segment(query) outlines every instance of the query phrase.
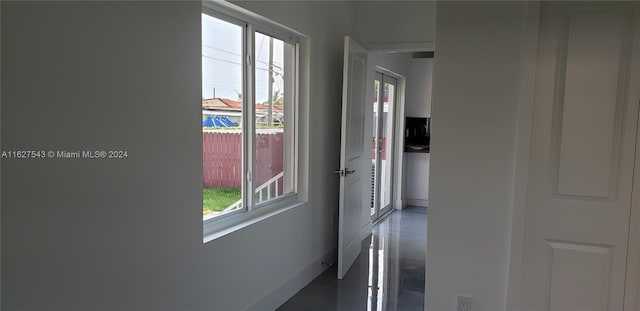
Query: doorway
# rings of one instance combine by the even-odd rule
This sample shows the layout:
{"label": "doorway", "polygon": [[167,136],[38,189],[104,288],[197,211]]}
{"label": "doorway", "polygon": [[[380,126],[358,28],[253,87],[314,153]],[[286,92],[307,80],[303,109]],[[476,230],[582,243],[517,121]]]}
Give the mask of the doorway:
{"label": "doorway", "polygon": [[371,145],[372,151],[371,202],[370,213],[372,221],[376,221],[388,213],[392,208],[393,197],[394,155],[394,125],[397,98],[396,93],[398,82],[397,78],[376,70],[373,83],[374,97],[373,95],[372,140]]}
{"label": "doorway", "polygon": [[359,242],[371,234],[372,225],[381,221],[395,209],[402,209],[404,196],[403,185],[403,148],[399,148],[404,140],[404,108],[406,101],[407,79],[412,73],[411,54],[407,51],[383,50],[369,51],[347,36],[345,40],[343,84],[340,167],[333,172],[340,174],[340,198],[338,208],[338,280],[343,278],[361,251]]}

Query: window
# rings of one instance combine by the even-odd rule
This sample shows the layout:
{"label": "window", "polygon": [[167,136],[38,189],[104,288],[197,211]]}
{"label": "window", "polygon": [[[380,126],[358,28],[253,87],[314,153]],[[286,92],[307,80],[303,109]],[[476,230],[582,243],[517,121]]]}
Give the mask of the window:
{"label": "window", "polygon": [[256,211],[286,206],[295,201],[298,191],[298,128],[299,70],[300,38],[298,34],[274,23],[258,19],[235,8],[230,11],[228,3],[222,10],[212,10],[208,7],[222,4],[206,3],[202,16],[202,105],[203,161],[203,217],[205,236],[230,219],[249,220]]}

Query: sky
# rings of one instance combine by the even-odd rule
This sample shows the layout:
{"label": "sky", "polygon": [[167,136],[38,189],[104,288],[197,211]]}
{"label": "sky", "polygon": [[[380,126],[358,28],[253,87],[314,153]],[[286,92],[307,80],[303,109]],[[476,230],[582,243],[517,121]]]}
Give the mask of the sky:
{"label": "sky", "polygon": [[[242,37],[243,27],[203,14],[202,19],[202,70],[203,74],[202,85],[202,98],[213,98],[215,93],[215,97],[238,100],[238,92],[242,94]],[[266,102],[268,97],[268,72],[269,50],[269,37],[260,33],[256,33],[255,41],[256,49],[255,54],[257,67],[256,80],[256,99],[258,103]],[[274,81],[273,90],[282,92],[283,84],[282,76],[284,42],[274,38]]]}

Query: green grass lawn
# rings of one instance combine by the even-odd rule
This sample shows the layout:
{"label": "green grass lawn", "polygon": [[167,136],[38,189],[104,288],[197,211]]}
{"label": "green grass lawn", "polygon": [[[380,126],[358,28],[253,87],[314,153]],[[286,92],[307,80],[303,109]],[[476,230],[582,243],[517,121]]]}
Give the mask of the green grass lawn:
{"label": "green grass lawn", "polygon": [[241,198],[241,189],[235,188],[203,188],[203,213],[206,213],[214,211],[222,211],[230,205],[234,203]]}

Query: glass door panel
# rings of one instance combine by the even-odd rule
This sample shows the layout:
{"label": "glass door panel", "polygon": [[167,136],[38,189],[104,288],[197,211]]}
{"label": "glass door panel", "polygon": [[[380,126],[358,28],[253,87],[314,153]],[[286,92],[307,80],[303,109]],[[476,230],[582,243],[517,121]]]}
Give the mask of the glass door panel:
{"label": "glass door panel", "polygon": [[376,207],[378,202],[377,189],[377,184],[378,184],[376,176],[378,169],[377,161],[378,157],[378,121],[380,102],[380,90],[382,83],[382,75],[377,73],[374,82],[374,89],[373,112],[372,140],[371,144],[372,152],[371,150],[372,160],[371,193],[371,214],[372,218],[377,218],[377,209]]}
{"label": "glass door panel", "polygon": [[383,77],[384,92],[382,108],[382,112],[379,119],[380,125],[380,137],[379,142],[381,145],[380,157],[380,186],[379,194],[380,208],[383,213],[387,211],[391,208],[392,187],[393,175],[393,131],[395,103],[395,96],[396,80],[389,77],[385,76]]}
{"label": "glass door panel", "polygon": [[374,221],[391,209],[392,204],[393,174],[393,141],[397,80],[381,73],[376,72],[374,83],[374,88],[372,125],[372,170],[371,193],[371,216]]}

